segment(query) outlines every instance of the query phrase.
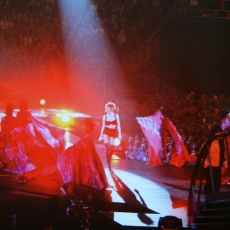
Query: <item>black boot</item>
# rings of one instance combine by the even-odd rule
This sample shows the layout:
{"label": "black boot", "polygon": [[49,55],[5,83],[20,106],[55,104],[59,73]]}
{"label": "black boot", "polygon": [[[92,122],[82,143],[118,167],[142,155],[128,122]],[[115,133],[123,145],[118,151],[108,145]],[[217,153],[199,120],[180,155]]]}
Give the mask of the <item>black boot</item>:
{"label": "black boot", "polygon": [[111,155],[109,147],[109,144],[105,144],[106,156],[106,158],[109,170],[111,169],[110,162],[111,164]]}
{"label": "black boot", "polygon": [[109,169],[111,169],[110,165],[113,153],[114,153],[114,146],[112,145],[110,145],[108,157],[107,159],[108,163]]}
{"label": "black boot", "polygon": [[110,151],[106,151],[106,157],[109,171],[110,169],[111,171],[111,155]]}

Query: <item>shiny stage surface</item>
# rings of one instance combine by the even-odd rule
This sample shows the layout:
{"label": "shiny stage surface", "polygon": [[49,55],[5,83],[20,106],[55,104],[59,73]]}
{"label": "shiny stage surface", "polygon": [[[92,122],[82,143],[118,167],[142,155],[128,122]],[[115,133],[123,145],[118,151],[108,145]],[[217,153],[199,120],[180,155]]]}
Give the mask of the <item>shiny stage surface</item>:
{"label": "shiny stage surface", "polygon": [[[97,150],[105,169],[111,188],[112,194],[111,194],[113,202],[130,203],[143,205],[157,213],[154,214],[150,213],[114,212],[114,218],[113,220],[123,226],[150,227],[158,227],[158,222],[160,217],[169,216],[175,216],[182,219],[183,225],[185,228],[187,225],[187,211],[188,189],[193,168],[192,166],[188,166],[181,168],[167,165],[155,167],[146,167],[145,162],[120,159],[114,154],[112,161],[112,169],[110,172],[107,168],[103,145],[97,142],[96,146]],[[5,172],[1,168],[0,173],[0,189],[9,188],[15,191],[32,193],[50,196],[66,196],[63,192],[61,178],[57,170],[50,173],[52,170],[46,175],[40,175],[35,173],[31,174],[27,174],[27,179],[26,183],[20,184],[15,181],[16,176]]]}
{"label": "shiny stage surface", "polygon": [[[154,167],[147,167],[144,162],[131,160],[117,159],[115,155],[112,165],[112,170],[110,171],[106,169],[107,176],[112,187],[112,195],[113,201],[132,203],[138,203],[158,213],[153,214],[147,213],[131,213],[115,212],[114,220],[124,226],[133,226],[154,227],[158,226],[159,217],[170,216],[175,216],[182,219],[183,226],[187,228],[187,207],[188,191],[190,180],[190,176],[192,172],[192,168],[178,168],[169,165]],[[106,167],[106,161],[103,157],[103,147],[99,146],[102,161],[104,161],[105,169]]]}
{"label": "shiny stage surface", "polygon": [[[102,162],[110,185],[112,201],[124,204],[128,204],[139,205],[143,206],[154,212],[138,212],[134,210],[131,212],[130,206],[124,211],[120,206],[119,211],[114,211],[112,221],[128,229],[148,228],[157,229],[160,217],[170,216],[174,216],[181,219],[183,224],[183,228],[188,228],[187,208],[188,202],[188,196],[190,181],[193,170],[193,166],[187,165],[181,168],[169,165],[165,165],[156,167],[147,167],[145,162],[121,159],[117,156],[113,154],[112,163],[112,170],[108,170],[105,156],[104,145],[100,143],[95,143],[97,151]],[[8,205],[5,200],[4,191],[10,191],[11,195],[25,195],[25,201],[36,199],[35,203],[35,207],[39,206],[45,213],[44,206],[58,207],[59,204],[54,204],[48,205],[47,203],[50,197],[56,197],[61,199],[55,199],[58,203],[62,198],[66,198],[61,177],[55,166],[46,167],[46,171],[41,173],[34,171],[25,175],[27,179],[25,183],[17,183],[15,179],[17,176],[0,169],[0,195],[1,201],[0,212],[6,213]],[[81,134],[80,127],[77,133],[67,132],[66,136],[67,143],[66,148],[77,142],[79,138],[78,134]],[[77,114],[78,118],[85,118],[85,115]],[[29,211],[32,207],[26,203],[26,207]],[[43,162],[42,153],[40,161]],[[38,201],[43,201],[38,206]],[[224,188],[230,190],[230,187]],[[17,198],[15,202],[17,203]]]}

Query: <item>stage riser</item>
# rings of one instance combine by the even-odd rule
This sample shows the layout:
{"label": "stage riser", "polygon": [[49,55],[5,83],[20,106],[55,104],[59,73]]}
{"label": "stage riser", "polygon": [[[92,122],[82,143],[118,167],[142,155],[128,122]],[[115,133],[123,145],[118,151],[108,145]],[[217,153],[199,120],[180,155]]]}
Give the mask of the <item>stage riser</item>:
{"label": "stage riser", "polygon": [[[110,218],[107,214],[100,213],[95,217],[97,218],[93,218],[89,219],[91,224],[92,224],[91,229],[94,230],[102,229],[103,230],[141,230],[159,230],[159,228],[155,226],[138,226],[132,225],[134,226],[128,226],[122,225],[118,223],[112,219],[112,215]],[[192,228],[188,227],[183,227],[183,228],[179,230],[193,230]]]}
{"label": "stage riser", "polygon": [[229,226],[230,227],[229,223],[225,223],[223,222],[221,223],[209,223],[193,224],[192,227],[193,230],[210,230],[214,229],[213,230],[217,229],[222,230],[229,230]]}
{"label": "stage riser", "polygon": [[[17,227],[21,228],[23,227],[27,228],[40,229],[52,226],[55,224],[56,216],[56,211],[57,209],[54,203],[54,199],[50,196],[35,194],[23,192],[13,191],[9,193],[9,207],[12,219]],[[13,218],[14,214],[15,216],[14,221]]]}
{"label": "stage riser", "polygon": [[7,228],[3,228],[7,225],[9,227],[12,222],[12,216],[9,214],[11,214],[9,208],[9,199],[8,194],[4,188],[0,188],[0,229],[5,229]]}
{"label": "stage riser", "polygon": [[[230,220],[230,216],[228,215],[224,215],[226,216],[198,216],[196,219],[196,223],[215,223],[219,222],[217,223],[228,222]],[[229,224],[230,226],[230,221]]]}
{"label": "stage riser", "polygon": [[217,208],[219,209],[214,210],[216,209],[207,209],[201,210],[200,214],[201,216],[205,216],[208,215],[206,216],[221,215],[230,215],[230,208],[225,208],[221,209]]}

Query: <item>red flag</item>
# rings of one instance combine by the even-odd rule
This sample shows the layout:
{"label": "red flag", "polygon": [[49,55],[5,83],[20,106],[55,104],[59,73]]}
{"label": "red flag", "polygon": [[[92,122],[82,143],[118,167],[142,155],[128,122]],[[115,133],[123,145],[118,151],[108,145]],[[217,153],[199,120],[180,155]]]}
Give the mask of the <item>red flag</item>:
{"label": "red flag", "polygon": [[164,150],[162,133],[163,125],[169,132],[174,142],[175,146],[175,151],[172,153],[171,158],[169,163],[178,167],[182,167],[184,164],[186,160],[190,162],[190,156],[186,148],[180,135],[177,131],[175,127],[169,119],[164,116],[161,111],[157,111],[154,115],[145,117],[136,117],[137,121],[140,125],[143,132],[148,142],[149,146],[148,155],[149,153],[149,160],[147,164],[149,166],[158,166],[163,164],[162,161],[163,156],[165,155]]}

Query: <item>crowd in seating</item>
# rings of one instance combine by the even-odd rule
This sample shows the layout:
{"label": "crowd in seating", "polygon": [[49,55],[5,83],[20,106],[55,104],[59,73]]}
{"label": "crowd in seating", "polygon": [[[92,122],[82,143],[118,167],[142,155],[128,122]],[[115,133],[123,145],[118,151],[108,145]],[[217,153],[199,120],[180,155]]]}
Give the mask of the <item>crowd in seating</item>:
{"label": "crowd in seating", "polygon": [[[0,0],[0,69],[3,79],[22,81],[37,79],[42,79],[53,80],[53,78],[65,78],[72,71],[68,71],[67,64],[73,67],[84,70],[84,72],[77,75],[83,78],[89,75],[87,84],[95,86],[95,80],[92,78],[100,78],[104,75],[109,76],[115,61],[110,59],[111,53],[116,55],[116,59],[122,62],[122,58],[125,54],[129,54],[141,44],[155,29],[159,25],[161,12],[159,5],[159,0],[129,0],[125,1],[115,0],[114,1],[104,0],[84,1],[86,0],[72,1],[68,1],[69,7],[66,13],[61,6],[66,5],[67,2],[63,0],[24,0],[20,1],[6,0]],[[93,95],[87,95],[79,92],[76,104],[91,104]],[[101,42],[97,42],[105,33],[109,40],[107,49],[103,48]],[[79,48],[84,50],[83,54],[69,58],[69,53],[67,47],[74,53]],[[82,3],[91,3],[87,7],[88,13],[78,10]],[[63,29],[71,22],[71,30]],[[103,70],[97,69],[103,61]],[[89,45],[88,41],[93,41],[93,46]],[[114,85],[114,89],[121,86]],[[103,101],[102,104],[107,103]]]}
{"label": "crowd in seating", "polygon": [[[49,61],[59,63],[65,60],[65,52],[62,34],[62,25],[67,23],[67,21],[61,22],[58,2],[61,3],[66,0],[23,0],[19,1],[9,0],[0,0],[0,69],[6,71],[10,68],[19,68],[20,65],[26,65],[28,68],[34,65],[38,66]],[[221,121],[221,110],[225,107],[229,107],[230,99],[229,95],[196,95],[196,92],[182,93],[177,91],[168,84],[155,77],[154,82],[154,89],[151,93],[147,93],[150,86],[142,85],[138,85],[135,91],[136,96],[132,101],[126,100],[118,102],[120,108],[121,118],[129,118],[134,116],[145,116],[152,115],[157,107],[155,99],[161,97],[164,105],[164,114],[173,122],[184,141],[184,142],[191,155],[196,155],[201,145],[208,136],[210,126]],[[90,12],[88,15],[77,15],[75,23],[76,27],[80,20],[87,20],[89,17],[97,22],[96,13],[97,10],[103,23],[103,28],[84,28],[85,35],[93,31],[95,38],[106,31],[110,37],[111,43],[119,54],[129,52],[139,46],[142,41],[152,33],[158,24],[160,19],[160,5],[158,0],[131,0],[125,1],[115,0],[111,1],[105,0],[98,0],[89,5]],[[134,143],[130,154],[131,149],[125,149],[126,158],[146,161],[147,155],[142,151],[140,155],[133,153]],[[85,55],[89,57],[94,50],[89,49]],[[143,136],[143,134],[133,134],[133,138],[137,135]],[[73,2],[80,4],[83,0]],[[79,62],[82,59],[72,60]],[[67,12],[70,15],[75,12]],[[167,147],[171,147],[169,142]],[[142,147],[138,144],[138,149]],[[79,44],[84,47],[83,43]]]}
{"label": "crowd in seating", "polygon": [[[151,95],[137,94],[138,96],[132,110],[137,112],[137,116],[146,116],[153,115],[157,108],[157,100],[160,96],[162,98],[164,108],[163,111],[164,115],[170,119],[177,129],[177,130],[184,142],[186,147],[190,154],[194,162],[201,146],[208,137],[209,139],[210,129],[214,124],[220,125],[221,121],[223,118],[223,110],[230,108],[230,99],[229,95],[221,94],[223,95],[198,95],[194,92],[187,93],[182,93],[177,91],[168,84],[158,79],[158,87],[155,88],[155,93],[151,94]],[[173,147],[173,143],[172,139],[169,135],[166,144],[166,148],[169,149]],[[126,116],[125,110],[123,116]],[[142,132],[138,134],[143,136]],[[133,134],[133,139],[136,134]]]}
{"label": "crowd in seating", "polygon": [[[68,1],[72,6],[68,8],[69,10],[63,18],[64,12],[60,9],[64,1],[50,0],[24,0],[20,1],[4,0],[0,0],[0,45],[1,49],[0,58],[1,63],[15,62],[17,64],[28,62],[39,64],[52,61],[60,62],[66,59],[63,39],[62,28],[69,23],[71,16],[72,31],[66,31],[67,42],[70,43],[74,36],[79,46],[83,47],[86,45],[87,39],[90,35],[96,40],[106,31],[109,36],[112,45],[117,51],[124,52],[128,52],[138,46],[143,39],[152,33],[158,22],[158,1],[137,1],[133,0],[125,1],[116,0],[112,1],[103,0],[89,1],[88,9],[88,13],[81,11],[76,11],[85,1],[81,0],[77,1]],[[85,49],[84,56],[89,57],[94,51],[91,46],[91,49]],[[96,11],[100,16],[102,24],[96,24],[99,20]],[[83,58],[79,59],[71,61],[80,62]],[[94,22],[94,24],[88,22],[87,20]],[[75,27],[79,30],[73,31]],[[84,39],[79,39],[83,36]]]}
{"label": "crowd in seating", "polygon": [[129,160],[135,160],[144,161],[144,162],[148,161],[148,143],[146,139],[141,133],[134,136],[129,136],[123,133],[122,138],[120,145],[115,148],[115,154],[119,156],[121,158]]}

